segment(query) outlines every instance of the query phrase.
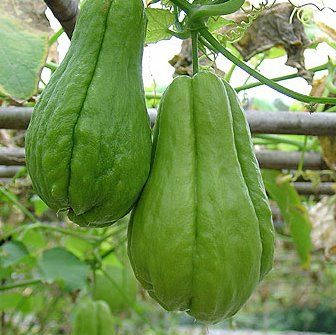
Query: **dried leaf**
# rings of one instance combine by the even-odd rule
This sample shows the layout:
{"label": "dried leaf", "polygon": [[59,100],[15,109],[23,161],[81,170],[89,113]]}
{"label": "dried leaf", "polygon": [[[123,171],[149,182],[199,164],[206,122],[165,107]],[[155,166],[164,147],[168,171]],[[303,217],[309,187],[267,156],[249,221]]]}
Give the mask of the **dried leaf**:
{"label": "dried leaf", "polygon": [[[282,47],[286,52],[288,56],[286,65],[296,68],[300,76],[307,80],[308,84],[312,82],[313,74],[305,69],[304,54],[305,49],[310,46],[310,42],[304,31],[304,26],[296,16],[294,16],[291,24],[290,20],[293,8],[289,3],[281,3],[275,5],[261,13],[260,15],[247,30],[243,38],[234,44],[243,57],[245,61],[250,59],[257,54],[268,50],[274,47]],[[238,23],[247,19],[247,14],[243,13],[239,13],[234,15],[234,20]],[[219,33],[224,33],[231,28],[224,26]]]}
{"label": "dried leaf", "polygon": [[8,15],[19,20],[24,25],[30,29],[41,32],[51,33],[52,29],[50,27],[49,21],[45,15],[45,11],[47,7],[43,0],[1,0],[0,5],[0,13]]}
{"label": "dried leaf", "polygon": [[311,220],[313,229],[312,230],[312,241],[316,249],[322,249],[327,257],[335,256],[336,252],[336,229],[335,212],[336,208],[335,203],[335,196],[331,197],[325,196],[317,203],[309,209],[309,216]]}

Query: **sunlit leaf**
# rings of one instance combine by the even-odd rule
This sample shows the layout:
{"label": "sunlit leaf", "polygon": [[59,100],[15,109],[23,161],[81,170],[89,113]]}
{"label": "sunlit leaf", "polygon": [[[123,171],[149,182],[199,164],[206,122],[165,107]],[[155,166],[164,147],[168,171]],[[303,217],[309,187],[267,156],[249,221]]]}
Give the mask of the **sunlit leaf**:
{"label": "sunlit leaf", "polygon": [[161,40],[166,40],[171,38],[172,36],[168,29],[174,22],[174,16],[169,10],[152,8],[146,8],[146,12],[148,19],[146,43],[153,43],[157,42]]}
{"label": "sunlit leaf", "polygon": [[284,48],[280,47],[272,47],[272,48],[266,51],[265,54],[265,58],[272,59],[285,56],[286,54],[286,52]]}
{"label": "sunlit leaf", "polygon": [[1,43],[0,52],[0,93],[3,95],[19,101],[23,101],[28,99],[36,93],[39,80],[40,73],[46,58],[48,50],[48,38],[47,34],[37,33],[29,30],[20,24],[20,21],[1,15],[0,16],[0,39]]}
{"label": "sunlit leaf", "polygon": [[49,208],[43,201],[39,196],[35,195],[29,200],[33,203],[34,207],[34,212],[36,216],[40,217],[43,213],[49,209]]}
{"label": "sunlit leaf", "polygon": [[92,251],[93,245],[88,242],[82,239],[72,236],[67,236],[65,239],[64,244],[67,250],[71,252],[80,259],[82,259],[86,258],[88,254]]}
{"label": "sunlit leaf", "polygon": [[43,233],[41,230],[33,229],[29,229],[25,230],[21,238],[21,241],[26,245],[29,250],[29,251],[33,252],[43,248],[46,246],[47,242]]}
{"label": "sunlit leaf", "polygon": [[287,179],[282,179],[280,183],[279,180],[283,175],[279,171],[273,170],[263,170],[262,173],[267,192],[274,201],[276,201],[284,220],[288,225],[299,256],[303,267],[308,267],[310,263],[310,255],[312,248],[311,235],[310,237],[311,229],[311,224],[306,207],[303,205],[297,192]]}
{"label": "sunlit leaf", "polygon": [[213,17],[209,19],[207,23],[207,28],[208,26],[209,31],[213,32],[218,30],[223,27],[227,25],[234,25],[235,23],[235,21],[226,19],[227,18],[221,17]]}

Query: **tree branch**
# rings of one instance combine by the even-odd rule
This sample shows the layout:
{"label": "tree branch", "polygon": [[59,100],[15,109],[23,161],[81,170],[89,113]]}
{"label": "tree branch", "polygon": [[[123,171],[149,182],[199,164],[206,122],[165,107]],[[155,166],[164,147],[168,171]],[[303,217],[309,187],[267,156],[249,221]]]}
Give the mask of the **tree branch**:
{"label": "tree branch", "polygon": [[53,14],[62,26],[68,37],[71,39],[74,29],[79,11],[78,6],[78,0],[44,0],[48,7],[49,7]]}

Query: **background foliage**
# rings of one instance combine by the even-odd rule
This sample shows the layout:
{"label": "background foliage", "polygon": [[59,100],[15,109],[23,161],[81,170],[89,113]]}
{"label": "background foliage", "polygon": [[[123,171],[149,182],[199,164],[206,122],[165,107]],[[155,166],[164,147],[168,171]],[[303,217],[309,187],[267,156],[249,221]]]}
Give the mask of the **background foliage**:
{"label": "background foliage", "polygon": [[[1,335],[38,334],[71,334],[78,307],[87,300],[105,300],[111,309],[116,334],[178,334],[187,333],[186,328],[198,326],[191,318],[179,313],[167,313],[151,300],[136,282],[128,261],[125,249],[128,216],[110,228],[87,230],[75,226],[62,215],[49,209],[33,191],[26,169],[22,168],[12,180],[0,186],[0,311]],[[277,234],[277,244],[275,268],[235,318],[217,326],[221,327],[278,330],[294,330],[336,333],[335,291],[336,272],[333,259],[335,240],[329,230],[335,226],[335,197],[321,198],[314,196],[299,196],[291,182],[298,180],[310,180],[316,184],[325,179],[335,182],[334,171],[303,171],[301,162],[296,171],[263,170],[263,176],[273,207],[280,210],[274,217]],[[40,77],[42,69],[56,70],[58,57],[51,47],[63,31],[50,35],[47,30],[32,29],[22,24],[22,12],[17,19],[8,15],[8,8],[3,7],[3,12],[0,16],[0,39],[5,42],[0,50],[0,106],[34,106],[39,93],[46,85]],[[148,25],[147,43],[154,43],[177,35],[176,21],[180,14],[173,11],[170,1],[164,1],[163,5],[147,7]],[[271,150],[294,151],[324,151],[316,137],[292,135],[270,136],[254,136],[255,149],[265,148]],[[335,49],[336,34],[334,30],[315,22],[311,9],[296,12],[295,16],[309,39],[309,48],[317,48],[319,44],[326,43]],[[230,17],[209,20],[207,26],[232,52],[239,56],[244,45],[237,37],[232,44],[227,39],[227,29],[242,27]],[[259,96],[247,99],[245,87],[239,89],[244,92],[242,103],[249,109],[276,112],[286,109],[304,113],[308,107],[298,102],[288,106],[282,101],[269,102]],[[263,61],[277,58],[286,54],[286,44],[276,48],[272,43],[264,50],[246,57],[250,66],[257,69]],[[24,147],[24,133],[20,131],[8,131],[0,130],[0,147]],[[147,107],[157,107],[164,87],[146,87]],[[208,52],[200,58],[202,67],[211,68],[222,74],[215,63],[218,56]],[[174,66],[177,71],[189,71],[191,65],[179,54]],[[330,61],[327,74],[329,84],[334,82],[334,65]],[[303,61],[303,50],[299,48],[293,56]],[[228,80],[235,75],[235,65],[225,75]],[[265,46],[265,40],[258,38],[256,46]],[[321,104],[315,107],[322,111],[329,107]],[[329,91],[324,90],[321,94],[328,95],[333,87],[329,85]],[[319,215],[316,221],[316,211],[326,213],[323,217]],[[308,75],[301,63],[300,72]],[[245,84],[252,82],[249,77]],[[326,228],[325,219],[329,220]]]}

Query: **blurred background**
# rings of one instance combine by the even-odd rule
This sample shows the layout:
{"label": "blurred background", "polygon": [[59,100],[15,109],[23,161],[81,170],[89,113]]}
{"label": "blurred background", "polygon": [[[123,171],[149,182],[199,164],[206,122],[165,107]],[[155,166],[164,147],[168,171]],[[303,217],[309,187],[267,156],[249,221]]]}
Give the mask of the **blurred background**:
{"label": "blurred background", "polygon": [[[78,309],[89,300],[104,300],[108,305],[113,316],[114,328],[110,334],[274,334],[319,333],[336,334],[336,214],[335,201],[336,123],[330,134],[317,136],[303,133],[283,134],[252,132],[257,155],[262,168],[265,185],[270,198],[276,232],[276,251],[274,268],[261,284],[241,311],[231,319],[212,327],[199,324],[183,313],[168,313],[152,300],[136,281],[128,261],[126,250],[127,216],[110,228],[88,230],[75,226],[61,213],[54,213],[34,192],[24,164],[24,135],[32,109],[51,76],[68,51],[70,41],[57,19],[42,0],[1,0],[0,7],[0,265],[0,335],[43,334],[71,334]],[[309,4],[336,9],[335,1],[279,1],[266,12],[260,12],[238,40],[225,42],[228,49],[269,78],[299,73],[293,79],[280,81],[282,85],[303,94],[335,97],[336,13],[327,8],[322,11]],[[154,11],[149,18],[149,31],[143,59],[143,74],[147,106],[154,116],[162,94],[175,75],[191,73],[190,41],[183,42],[167,33],[170,20],[159,23],[153,19],[169,17],[169,6],[146,3]],[[221,56],[212,55],[200,65],[210,68],[226,78],[237,90],[243,106],[250,112],[288,113],[334,112],[333,106],[303,104],[266,86],[249,87],[255,80]],[[222,38],[230,27],[227,23],[219,24],[210,22],[214,36]],[[238,25],[249,17],[245,12],[230,15],[231,25]],[[258,34],[260,19],[269,31],[267,36]],[[257,0],[245,4],[247,9],[261,6]],[[153,28],[160,32],[157,37]]]}

